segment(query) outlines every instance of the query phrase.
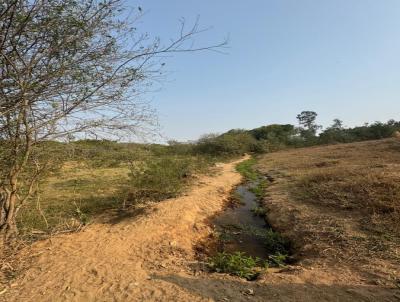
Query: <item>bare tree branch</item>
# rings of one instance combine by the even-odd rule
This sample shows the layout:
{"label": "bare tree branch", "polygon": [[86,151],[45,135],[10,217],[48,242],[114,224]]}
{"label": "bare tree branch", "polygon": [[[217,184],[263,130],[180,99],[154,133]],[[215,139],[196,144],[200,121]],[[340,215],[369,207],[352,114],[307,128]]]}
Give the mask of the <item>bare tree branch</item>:
{"label": "bare tree branch", "polygon": [[199,51],[221,51],[226,45],[227,41],[210,45],[196,47],[192,39],[208,30],[199,28],[198,18],[190,28],[182,19],[178,37],[164,45],[159,38],[150,39],[148,34],[138,33],[134,25],[143,14],[124,14],[123,0],[5,0],[0,3],[0,166],[0,189],[7,193],[7,202],[3,205],[7,215],[0,223],[0,229],[15,228],[15,216],[34,193],[41,171],[47,166],[39,162],[38,145],[44,141],[60,139],[69,135],[95,134],[100,136],[123,137],[141,136],[154,132],[158,125],[154,110],[143,99],[142,95],[152,84],[156,74],[161,73],[160,57],[170,54]]}

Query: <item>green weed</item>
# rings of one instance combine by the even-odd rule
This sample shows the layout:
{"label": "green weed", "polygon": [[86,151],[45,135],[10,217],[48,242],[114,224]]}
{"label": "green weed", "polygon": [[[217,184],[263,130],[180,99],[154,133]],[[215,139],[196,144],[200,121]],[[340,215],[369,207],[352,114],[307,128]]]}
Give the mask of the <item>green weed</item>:
{"label": "green weed", "polygon": [[290,245],[289,241],[284,238],[280,233],[276,232],[270,228],[266,229],[259,229],[251,226],[245,225],[241,225],[241,230],[245,233],[263,239],[264,243],[269,254],[274,255],[279,253],[283,254],[287,254],[290,249]]}
{"label": "green weed", "polygon": [[255,216],[265,217],[266,215],[266,209],[262,207],[258,206],[255,207],[251,209],[253,210],[251,210]]}
{"label": "green weed", "polygon": [[268,256],[268,262],[270,266],[284,267],[287,261],[288,255],[286,254],[282,254],[278,252],[277,254],[271,255]]}
{"label": "green weed", "polygon": [[256,160],[253,158],[243,161],[236,166],[236,170],[247,180],[249,180],[253,181],[257,180],[259,175],[258,174],[256,170],[254,168],[255,163],[256,165]]}
{"label": "green weed", "polygon": [[273,255],[282,254],[287,254],[287,253],[289,249],[289,243],[280,233],[276,232],[271,229],[267,229],[264,236],[265,241],[265,245],[269,253]]}
{"label": "green weed", "polygon": [[240,252],[236,252],[232,254],[223,252],[216,255],[209,260],[209,265],[212,271],[234,275],[248,280],[252,280],[256,279],[260,272],[257,268],[261,266],[267,268],[268,263],[264,263],[261,259],[248,256]]}
{"label": "green weed", "polygon": [[266,182],[261,180],[258,180],[255,186],[251,187],[249,190],[256,195],[257,199],[260,201],[264,198],[266,190]]}

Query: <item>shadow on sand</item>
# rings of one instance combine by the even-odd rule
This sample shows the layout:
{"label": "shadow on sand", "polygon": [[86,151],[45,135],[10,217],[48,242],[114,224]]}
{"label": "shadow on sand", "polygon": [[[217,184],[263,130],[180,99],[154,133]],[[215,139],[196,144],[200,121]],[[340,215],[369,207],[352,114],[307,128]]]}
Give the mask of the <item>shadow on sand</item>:
{"label": "shadow on sand", "polygon": [[[400,301],[400,290],[381,287],[379,286],[364,286],[356,285],[352,286],[338,285],[330,285],[312,284],[308,283],[304,284],[289,283],[269,284],[258,282],[251,282],[220,279],[216,276],[209,276],[206,278],[199,277],[193,278],[177,275],[154,275],[152,278],[174,284],[205,299],[211,299],[215,301],[279,301],[283,302],[296,301],[314,301],[321,302],[325,301],[346,302],[366,301],[370,302],[387,301]],[[249,295],[249,289],[253,290],[252,294]]]}

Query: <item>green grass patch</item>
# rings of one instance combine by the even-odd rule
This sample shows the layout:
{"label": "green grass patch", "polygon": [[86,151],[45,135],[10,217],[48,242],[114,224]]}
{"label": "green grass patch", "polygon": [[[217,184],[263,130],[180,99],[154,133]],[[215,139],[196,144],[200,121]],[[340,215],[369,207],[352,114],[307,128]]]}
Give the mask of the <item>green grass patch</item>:
{"label": "green grass patch", "polygon": [[268,262],[265,262],[258,258],[254,258],[250,256],[246,256],[244,253],[238,252],[231,254],[224,252],[217,254],[209,259],[209,265],[212,271],[220,273],[225,273],[247,279],[248,280],[253,280],[257,278],[260,273],[260,267],[264,268],[264,269],[268,267]]}
{"label": "green grass patch", "polygon": [[254,165],[256,164],[256,160],[253,158],[240,162],[236,167],[236,169],[246,180],[250,180],[253,181],[257,180],[259,176],[258,172],[254,169]]}

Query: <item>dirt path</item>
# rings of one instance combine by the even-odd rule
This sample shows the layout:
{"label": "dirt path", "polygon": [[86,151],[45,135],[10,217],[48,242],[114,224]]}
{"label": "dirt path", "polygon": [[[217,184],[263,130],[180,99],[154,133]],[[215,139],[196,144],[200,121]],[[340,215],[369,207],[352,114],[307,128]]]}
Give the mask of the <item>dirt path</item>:
{"label": "dirt path", "polygon": [[373,287],[356,287],[343,284],[333,284],[326,278],[318,283],[309,271],[298,274],[296,270],[289,270],[284,273],[269,273],[259,282],[248,282],[229,276],[199,272],[194,250],[195,244],[210,234],[211,230],[205,220],[221,210],[230,190],[241,181],[240,175],[234,171],[235,163],[220,165],[219,175],[199,179],[198,184],[185,196],[157,204],[149,208],[148,212],[135,218],[129,218],[114,224],[94,224],[81,233],[59,236],[49,241],[38,242],[22,253],[26,255],[35,255],[30,268],[23,274],[17,278],[0,298],[6,301],[171,301],[371,301],[391,301],[394,296]]}
{"label": "dirt path", "polygon": [[58,236],[50,241],[36,243],[24,253],[32,255],[40,254],[34,261],[32,267],[12,283],[12,287],[1,298],[5,298],[9,301],[164,301],[169,299],[176,301],[190,301],[201,300],[199,296],[190,293],[169,282],[159,280],[155,275],[183,273],[192,274],[190,264],[194,259],[193,245],[211,232],[204,220],[220,210],[232,187],[240,182],[241,177],[234,169],[235,163],[221,165],[217,176],[211,177],[204,176],[200,178],[197,185],[185,196],[160,203],[149,208],[148,213],[135,218],[127,219],[114,224],[94,224],[82,232],[69,235]]}

